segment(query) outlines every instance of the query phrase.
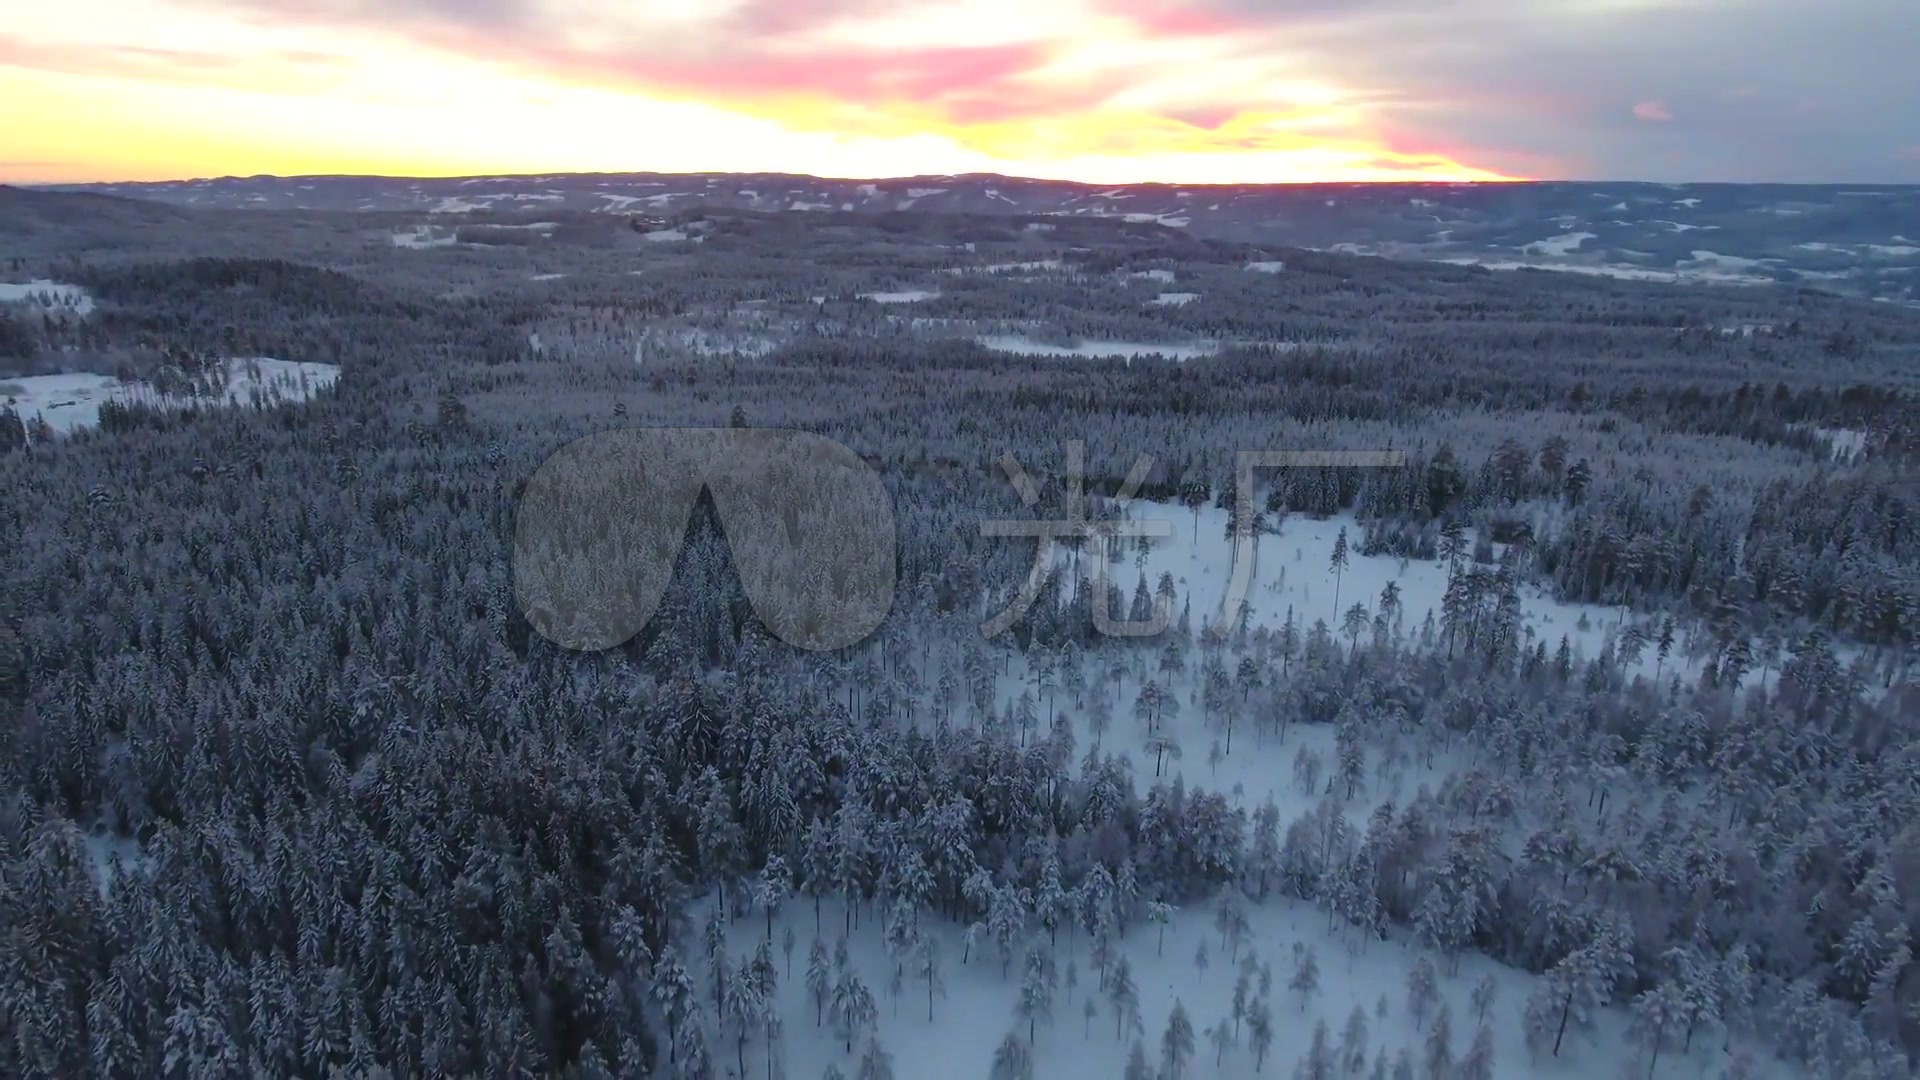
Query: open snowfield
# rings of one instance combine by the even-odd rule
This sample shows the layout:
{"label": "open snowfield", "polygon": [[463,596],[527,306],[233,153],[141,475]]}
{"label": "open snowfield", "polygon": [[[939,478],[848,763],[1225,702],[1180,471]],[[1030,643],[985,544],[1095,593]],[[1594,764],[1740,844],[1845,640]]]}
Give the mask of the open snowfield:
{"label": "open snowfield", "polygon": [[[127,384],[111,376],[78,373],[26,377],[1,380],[0,405],[9,402],[29,425],[39,416],[58,433],[97,426],[101,407],[109,401],[138,402],[162,408],[177,408],[208,403],[209,399],[159,395],[146,384]],[[229,360],[228,384],[221,404],[242,405],[258,402],[305,400],[338,378],[339,367],[323,363],[254,358]]]}
{"label": "open snowfield", "polygon": [[1521,250],[1529,254],[1552,256],[1570,255],[1587,240],[1596,239],[1598,235],[1588,232],[1571,232],[1565,234],[1533,242],[1523,246]]}
{"label": "open snowfield", "polygon": [[[1366,1067],[1356,1075],[1391,1075],[1402,1052],[1422,1077],[1437,1008],[1417,1016],[1409,1004],[1409,975],[1425,958],[1437,972],[1438,997],[1449,1013],[1450,1049],[1456,1061],[1466,1054],[1483,1022],[1472,998],[1483,981],[1495,990],[1484,1020],[1493,1046],[1492,1077],[1722,1077],[1731,1060],[1717,1031],[1697,1038],[1688,1053],[1669,1045],[1652,1071],[1629,1034],[1625,1009],[1600,1009],[1587,1030],[1570,1031],[1560,1056],[1536,1055],[1526,1047],[1521,1013],[1539,978],[1469,952],[1456,968],[1396,926],[1381,940],[1331,922],[1325,909],[1277,894],[1243,901],[1249,930],[1242,944],[1226,941],[1219,930],[1220,896],[1173,911],[1164,929],[1147,919],[1130,924],[1116,945],[1137,989],[1141,1030],[1119,1034],[1126,1022],[1102,988],[1086,932],[1063,924],[1054,936],[1032,923],[1007,956],[984,931],[969,944],[965,928],[926,911],[916,923],[938,955],[939,976],[932,988],[913,962],[900,964],[884,942],[885,913],[828,899],[816,914],[808,897],[790,898],[769,925],[762,911],[736,912],[726,931],[729,965],[738,970],[767,939],[780,975],[777,997],[785,1023],[777,1055],[786,1076],[857,1075],[865,1038],[848,1050],[828,1013],[820,1024],[807,985],[808,956],[816,937],[829,957],[844,934],[851,969],[874,995],[877,1043],[892,1055],[896,1077],[930,1080],[992,1078],[996,1049],[1010,1032],[1025,1040],[1030,1026],[1019,1010],[1030,956],[1045,957],[1054,972],[1045,1015],[1033,1025],[1033,1076],[1047,1080],[1102,1080],[1122,1076],[1135,1038],[1157,1066],[1162,1032],[1177,1001],[1191,1020],[1196,1049],[1184,1077],[1230,1079],[1292,1075],[1322,1021],[1337,1052],[1355,1010],[1361,1012]],[[1470,763],[1470,749],[1423,754],[1406,745],[1368,745],[1365,779],[1352,795],[1325,780],[1330,768],[1303,783],[1295,766],[1302,752],[1337,761],[1334,728],[1298,723],[1277,734],[1245,724],[1218,758],[1221,730],[1204,719],[1196,688],[1197,647],[1181,675],[1142,669],[1169,684],[1180,706],[1162,725],[1181,751],[1158,758],[1129,707],[1144,679],[1132,669],[1115,681],[1111,726],[1098,736],[1068,690],[1040,693],[1021,656],[1012,657],[997,680],[998,709],[1029,693],[1040,713],[1037,739],[1056,710],[1069,716],[1078,748],[1095,742],[1130,761],[1139,788],[1180,780],[1189,792],[1215,791],[1248,815],[1270,799],[1283,828],[1331,799],[1357,829],[1384,799],[1404,807],[1420,787],[1434,789]],[[1447,570],[1439,563],[1354,555],[1337,582],[1326,564],[1341,528],[1357,550],[1360,529],[1351,518],[1289,518],[1278,535],[1264,538],[1252,593],[1252,626],[1279,627],[1291,613],[1301,629],[1359,601],[1372,609],[1389,581],[1400,589],[1403,634],[1414,634],[1445,591]],[[1129,592],[1142,571],[1150,584],[1171,573],[1197,633],[1228,586],[1234,561],[1223,510],[1136,502],[1135,520],[1165,520],[1171,531],[1144,555],[1109,564],[1109,576]],[[1269,968],[1274,1039],[1264,1062],[1257,1062],[1244,1020],[1230,1046],[1216,1047],[1207,1034],[1217,1024],[1234,1029],[1233,1000],[1243,957]],[[1565,632],[1578,653],[1593,653],[1618,613],[1560,604],[1536,595],[1524,603],[1529,629],[1554,641]],[[726,1033],[711,1044],[723,1076],[767,1076],[769,1047],[757,1037],[743,1049]],[[1087,655],[1089,682],[1142,654],[1111,644]],[[1762,1053],[1750,1055],[1751,1076],[1793,1076]],[[1305,949],[1318,972],[1310,992],[1292,988]],[[711,969],[696,963],[693,985],[712,999]],[[1105,560],[1090,548],[1076,572],[1090,573]],[[789,929],[796,944],[790,959],[782,949]],[[697,926],[712,912],[711,900],[693,918]]]}
{"label": "open snowfield", "polygon": [[1210,355],[1217,351],[1218,345],[1211,342],[1189,343],[1152,343],[1113,341],[1080,341],[1069,347],[1048,344],[1018,335],[984,335],[975,339],[984,347],[997,351],[1037,357],[1109,357],[1127,359],[1143,356],[1160,355],[1182,360]]}
{"label": "open snowfield", "polygon": [[410,229],[396,231],[390,234],[390,242],[394,247],[419,250],[457,246],[458,242],[452,230],[442,229],[427,225],[417,225]]}
{"label": "open snowfield", "polygon": [[[1162,941],[1156,925],[1136,923],[1115,950],[1130,965],[1145,1034],[1115,1035],[1121,1024],[1092,964],[1085,934],[1061,930],[1051,951],[1043,931],[1028,943],[1051,953],[1056,973],[1050,1020],[1036,1024],[1033,1075],[1038,1080],[1119,1080],[1134,1038],[1143,1042],[1149,1063],[1158,1063],[1160,1039],[1176,1000],[1190,1016],[1197,1047],[1186,1077],[1226,1080],[1289,1076],[1308,1049],[1315,1021],[1324,1021],[1336,1047],[1356,1007],[1364,1013],[1368,1065],[1384,1054],[1389,1070],[1401,1051],[1420,1069],[1437,1010],[1417,1022],[1407,1003],[1408,974],[1422,952],[1398,934],[1357,951],[1353,933],[1327,932],[1327,915],[1295,900],[1248,905],[1250,936],[1240,951],[1271,967],[1273,1040],[1264,1064],[1257,1067],[1245,1024],[1219,1061],[1205,1031],[1219,1022],[1233,1028],[1232,1001],[1240,966],[1212,926],[1214,906],[1174,914]],[[879,1044],[892,1055],[898,1080],[989,1080],[998,1044],[1010,1032],[1027,1037],[1027,1024],[1016,1015],[1027,948],[1022,948],[1005,975],[992,943],[980,940],[963,965],[967,948],[961,928],[928,915],[920,924],[938,943],[941,985],[930,1000],[927,982],[907,966],[897,998],[888,990],[896,965],[883,946],[878,917],[865,910],[848,942],[852,969],[875,996]],[[1517,1016],[1536,980],[1526,974],[1470,954],[1450,976],[1440,964],[1439,997],[1450,1013],[1451,1048],[1456,1059],[1467,1052],[1480,1022],[1471,1000],[1476,983],[1490,977],[1496,992],[1486,1021],[1493,1038],[1493,1077],[1619,1078],[1649,1074],[1630,1051],[1624,1010],[1607,1010],[1558,1057],[1529,1055]],[[778,1051],[786,1077],[819,1078],[831,1066],[854,1078],[864,1048],[859,1040],[849,1054],[830,1020],[818,1025],[804,976],[816,925],[810,901],[799,897],[774,920],[772,934],[785,1041]],[[1697,1040],[1694,1054],[1664,1053],[1654,1075],[1671,1080],[1721,1077],[1727,1060],[1716,1036]],[[768,1047],[758,1038],[747,1046],[743,1074],[735,1042],[723,1037],[712,1045],[722,1076],[766,1077]],[[730,964],[741,967],[766,938],[766,922],[751,912],[729,926]],[[1295,944],[1315,951],[1319,988],[1309,996],[1287,989],[1297,969]],[[823,903],[819,935],[830,955],[845,926],[844,905]],[[781,942],[789,928],[797,939],[790,975]],[[701,969],[693,983],[711,999],[710,977]],[[1195,962],[1203,942],[1210,956],[1204,971]],[[1077,971],[1071,997],[1066,985],[1069,966]]]}
{"label": "open snowfield", "polygon": [[35,279],[24,283],[0,282],[0,303],[25,303],[52,311],[69,311],[82,316],[91,313],[95,306],[91,295],[80,286],[55,282],[47,279]]}
{"label": "open snowfield", "polygon": [[1064,261],[1057,259],[1046,259],[1032,261],[999,263],[947,268],[946,272],[958,274],[999,273],[1011,273],[1060,270],[1065,267]]}

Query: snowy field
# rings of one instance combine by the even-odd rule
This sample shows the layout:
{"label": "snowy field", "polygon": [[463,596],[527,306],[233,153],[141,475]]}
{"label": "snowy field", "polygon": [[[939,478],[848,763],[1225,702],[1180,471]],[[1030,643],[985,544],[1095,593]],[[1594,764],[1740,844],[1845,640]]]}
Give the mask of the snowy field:
{"label": "snowy field", "polygon": [[[109,401],[137,402],[163,408],[181,408],[214,400],[204,397],[162,396],[145,384],[127,384],[112,376],[78,373],[0,379],[0,404],[11,404],[28,425],[37,417],[44,419],[54,431],[62,433],[98,425],[100,408]],[[337,380],[338,366],[314,362],[294,362],[268,358],[230,359],[224,397],[218,400],[229,405],[304,400]]]}
{"label": "snowy field", "polygon": [[458,242],[453,231],[426,225],[418,225],[406,230],[397,230],[390,234],[390,242],[394,247],[407,249],[422,250],[457,246]]}
{"label": "snowy field", "polygon": [[95,305],[92,297],[80,286],[55,282],[47,279],[35,279],[24,283],[12,283],[0,282],[0,303],[22,303],[40,307],[49,311],[67,311],[83,316],[91,313]]}
{"label": "snowy field", "polygon": [[1151,303],[1157,306],[1182,306],[1197,299],[1200,294],[1188,292],[1163,292],[1158,294]]}
{"label": "snowy field", "polygon": [[[1044,931],[1029,942],[1053,963],[1050,1017],[1033,1025],[1034,1080],[1121,1080],[1135,1039],[1157,1068],[1161,1039],[1176,1001],[1190,1017],[1196,1050],[1185,1074],[1191,1080],[1292,1076],[1310,1047],[1316,1023],[1326,1023],[1331,1051],[1337,1051],[1357,1009],[1367,1067],[1354,1074],[1340,1069],[1329,1076],[1368,1076],[1381,1058],[1388,1077],[1402,1053],[1421,1077],[1440,1004],[1417,1020],[1408,1006],[1408,978],[1422,951],[1396,936],[1355,950],[1353,934],[1328,933],[1326,915],[1296,900],[1247,905],[1249,937],[1236,953],[1213,927],[1216,904],[1174,914],[1162,936],[1155,924],[1136,923],[1114,950],[1129,966],[1144,1035],[1117,1015],[1111,993],[1102,990],[1084,932],[1061,930],[1051,950]],[[1029,951],[1022,947],[1003,976],[1001,959],[991,942],[978,941],[969,952],[962,929],[927,915],[920,926],[932,941],[939,973],[930,1001],[928,982],[910,961],[894,994],[896,963],[883,946],[877,916],[865,910],[847,944],[850,968],[870,991],[877,1008],[877,1043],[891,1055],[898,1080],[990,1080],[999,1043],[1012,1032],[1026,1039],[1029,1028],[1018,1012]],[[1625,1011],[1608,1009],[1557,1058],[1529,1054],[1517,1016],[1536,979],[1476,955],[1467,955],[1451,976],[1437,963],[1436,991],[1447,1012],[1452,1056],[1466,1057],[1482,1023],[1472,998],[1483,979],[1495,989],[1485,1025],[1491,1037],[1491,1078],[1557,1077],[1614,1079],[1649,1075],[1630,1052]],[[788,1077],[857,1076],[865,1039],[848,1051],[829,1016],[822,1024],[808,991],[807,960],[817,937],[830,957],[845,927],[845,906],[824,902],[817,935],[811,901],[800,897],[774,918],[772,934],[784,1039],[777,1053]],[[1258,1064],[1247,1022],[1233,1022],[1233,1002],[1243,959],[1270,969],[1271,1044]],[[1716,1036],[1698,1040],[1694,1054],[1664,1053],[1654,1075],[1671,1080],[1721,1077],[1727,1060]],[[768,1076],[768,1047],[757,1037],[744,1048],[723,1035],[711,1047],[723,1077]],[[729,964],[742,968],[766,938],[766,922],[751,913],[728,927]],[[1294,946],[1312,950],[1317,970],[1316,988],[1308,993],[1289,988],[1300,968]],[[1219,1055],[1207,1032],[1219,1024],[1239,1032]],[[698,969],[693,986],[711,999],[710,973]],[[790,972],[783,942],[790,929],[796,941]],[[1208,964],[1196,963],[1204,946]]]}
{"label": "snowy field", "polygon": [[1181,360],[1211,355],[1219,349],[1216,342],[1185,343],[1152,343],[1113,341],[1080,341],[1071,346],[1052,345],[1017,335],[984,335],[975,339],[984,347],[996,351],[1039,357],[1106,357],[1128,359],[1143,356],[1159,355]]}
{"label": "snowy field", "polygon": [[[829,989],[824,1009],[809,992],[810,953],[818,946],[827,983],[837,981],[831,958],[844,935],[848,968],[873,996],[875,1038],[903,1080],[996,1078],[995,1053],[1008,1035],[1031,1039],[1032,1072],[1039,1080],[1106,1080],[1123,1077],[1136,1038],[1157,1070],[1163,1033],[1176,1002],[1191,1022],[1194,1049],[1183,1078],[1292,1077],[1323,1022],[1330,1054],[1359,1062],[1323,1076],[1426,1076],[1441,1007],[1447,1012],[1447,1053],[1459,1064],[1482,1038],[1491,1058],[1484,1072],[1448,1069],[1442,1078],[1723,1077],[1737,1059],[1750,1077],[1794,1075],[1736,1040],[1729,1055],[1717,1031],[1697,1038],[1688,1052],[1670,1044],[1652,1069],[1631,1037],[1625,1009],[1600,1009],[1589,1028],[1570,1028],[1560,1057],[1533,1053],[1525,1043],[1521,1013],[1540,979],[1469,952],[1454,967],[1396,926],[1381,940],[1331,923],[1326,910],[1276,893],[1259,902],[1233,890],[1247,930],[1227,937],[1221,896],[1132,923],[1115,944],[1137,992],[1137,1028],[1102,981],[1087,932],[1063,922],[1052,935],[1032,921],[1004,952],[985,923],[973,931],[924,911],[908,935],[922,941],[903,954],[888,945],[886,912],[791,897],[770,921],[762,909],[739,913],[724,926],[729,967],[741,970],[765,941],[779,976],[776,994],[783,1020],[779,1045],[719,1032],[710,1048],[723,1076],[767,1076],[776,1062],[787,1077],[857,1076],[869,1039],[837,1034]],[[1190,792],[1215,791],[1248,815],[1271,801],[1282,829],[1331,800],[1357,830],[1384,799],[1404,807],[1420,787],[1435,789],[1467,764],[1468,748],[1424,755],[1404,746],[1368,745],[1362,785],[1350,795],[1324,783],[1338,752],[1332,726],[1297,724],[1276,733],[1246,726],[1223,751],[1219,723],[1207,724],[1196,691],[1197,647],[1180,675],[1132,668],[1141,653],[1112,644],[1086,654],[1090,684],[1116,666],[1111,721],[1097,734],[1067,689],[1043,690],[1020,656],[1010,658],[997,682],[998,709],[1009,710],[1025,694],[1039,713],[1038,734],[1045,734],[1054,710],[1067,715],[1079,748],[1098,740],[1104,752],[1126,756],[1141,789],[1178,778]],[[1301,629],[1359,602],[1372,611],[1391,582],[1405,605],[1396,635],[1411,635],[1439,605],[1448,573],[1441,563],[1355,555],[1337,577],[1327,564],[1341,529],[1357,550],[1361,533],[1352,518],[1289,518],[1278,535],[1264,538],[1251,592],[1253,626],[1279,627],[1291,615]],[[1197,633],[1226,591],[1234,558],[1223,510],[1136,503],[1136,519],[1167,521],[1171,532],[1143,555],[1108,564],[1110,578],[1130,593],[1141,572],[1150,584],[1172,574]],[[1620,614],[1531,596],[1523,604],[1529,631],[1555,642],[1565,632],[1577,653],[1594,653]],[[1165,681],[1179,704],[1160,729],[1181,750],[1157,755],[1129,706],[1148,677]],[[1265,997],[1272,1035],[1263,1060],[1256,1054],[1251,1007],[1236,1022],[1234,1000],[1244,970],[1249,1001]],[[1415,970],[1432,977],[1436,1003],[1414,1010],[1409,991]],[[712,969],[692,963],[693,986],[712,1003]],[[1305,754],[1329,764],[1303,780],[1298,763]],[[1090,548],[1074,572],[1091,572],[1103,557]],[[698,927],[713,911],[711,900],[692,919]]]}
{"label": "snowy field", "polygon": [[1597,239],[1597,235],[1589,232],[1572,232],[1522,245],[1521,249],[1524,253],[1549,256],[1559,256],[1570,255],[1589,239]]}
{"label": "snowy field", "polygon": [[909,303],[924,301],[938,298],[941,294],[938,290],[910,290],[869,292],[859,294],[861,298],[884,304]]}
{"label": "snowy field", "polygon": [[1009,273],[1058,270],[1065,268],[1065,263],[1057,258],[1033,261],[1000,263],[948,268],[945,272],[959,274],[998,273]]}

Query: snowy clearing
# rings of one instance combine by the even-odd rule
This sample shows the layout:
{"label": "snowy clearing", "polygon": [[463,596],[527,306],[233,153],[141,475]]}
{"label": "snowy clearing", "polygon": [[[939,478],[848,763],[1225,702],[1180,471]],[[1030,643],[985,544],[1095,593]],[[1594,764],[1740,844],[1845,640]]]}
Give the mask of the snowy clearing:
{"label": "snowy clearing", "polygon": [[1522,245],[1521,250],[1526,253],[1550,256],[1558,256],[1569,255],[1578,249],[1588,240],[1597,239],[1597,235],[1589,232],[1572,232]]}
{"label": "snowy clearing", "polygon": [[859,294],[861,298],[884,304],[909,303],[924,301],[937,298],[942,294],[936,290],[901,290],[863,293]]}
{"label": "snowy clearing", "polygon": [[84,316],[91,313],[95,306],[93,298],[82,286],[55,282],[47,279],[35,279],[24,283],[0,283],[0,303],[24,303],[52,311],[65,311]]}
{"label": "snowy clearing", "polygon": [[1106,357],[1130,359],[1143,356],[1159,355],[1181,360],[1211,355],[1219,350],[1217,343],[1149,343],[1114,341],[1080,341],[1071,346],[1061,346],[1044,343],[1019,335],[984,335],[975,339],[984,347],[997,351],[1029,356],[1056,357]]}
{"label": "snowy clearing", "polygon": [[1277,260],[1270,260],[1266,261],[1256,261],[1247,263],[1245,269],[1255,272],[1266,273],[1279,273],[1285,270],[1285,262]]}
{"label": "snowy clearing", "polygon": [[976,266],[956,267],[947,268],[946,272],[959,274],[1043,271],[1061,270],[1065,267],[1064,261],[1059,259],[1045,259],[1032,261],[984,264]]}
{"label": "snowy clearing", "polygon": [[1161,306],[1181,306],[1198,299],[1199,294],[1188,292],[1164,292],[1159,294],[1149,303]]}
{"label": "snowy clearing", "polygon": [[409,249],[423,249],[442,248],[456,246],[458,242],[453,231],[426,225],[419,225],[407,230],[399,230],[391,234],[390,241],[393,247]]}
{"label": "snowy clearing", "polygon": [[7,396],[2,400],[13,405],[23,420],[31,425],[36,417],[43,418],[55,432],[63,433],[98,425],[100,409],[106,402],[140,403],[168,410],[208,404],[239,405],[304,400],[338,379],[339,367],[315,362],[293,362],[267,358],[229,359],[224,394],[161,395],[148,384],[127,384],[112,376],[83,373],[35,376],[0,380]]}
{"label": "snowy clearing", "polygon": [[[784,1022],[776,1052],[788,1076],[855,1075],[869,1039],[844,1037],[828,1017],[842,939],[848,973],[873,994],[873,1042],[893,1056],[898,1076],[962,1079],[994,1075],[994,1057],[1007,1034],[1030,1042],[1034,1078],[1082,1080],[1121,1076],[1136,1038],[1156,1062],[1162,1033],[1177,1002],[1191,1023],[1196,1045],[1185,1076],[1215,1078],[1285,1077],[1309,1050],[1314,1024],[1325,1023],[1331,1042],[1351,1041],[1363,1068],[1327,1075],[1389,1075],[1398,1056],[1423,1063],[1441,1004],[1448,1013],[1450,1053],[1463,1058],[1483,1027],[1492,1052],[1486,1077],[1715,1077],[1731,1058],[1715,1036],[1668,1048],[1651,1068],[1632,1037],[1625,1008],[1595,1009],[1590,1026],[1570,1032],[1560,1056],[1537,1055],[1526,1044],[1522,1010],[1543,980],[1469,952],[1454,967],[1396,927],[1379,940],[1340,925],[1313,904],[1276,894],[1254,900],[1230,886],[1219,896],[1121,927],[1110,962],[1127,964],[1138,1028],[1116,1008],[1086,930],[1070,917],[1051,933],[1034,918],[1001,941],[984,921],[976,932],[929,912],[895,925],[874,906],[792,896],[777,913],[733,907],[731,919],[715,921],[712,901],[703,902],[693,919],[719,931],[732,970],[743,970],[762,947],[776,974],[774,1001]],[[1036,693],[1032,669],[1018,656],[995,681],[996,708],[1011,715],[1019,701],[1066,718],[1078,747],[1095,743],[1129,762],[1140,785],[1180,782],[1188,793],[1219,792],[1237,812],[1273,803],[1282,826],[1311,815],[1326,796],[1315,780],[1300,783],[1299,756],[1336,760],[1334,726],[1300,723],[1275,735],[1251,726],[1219,754],[1220,738],[1201,712],[1192,667],[1171,676],[1166,686],[1179,706],[1160,725],[1174,752],[1158,753],[1136,720],[1119,716],[1097,732],[1067,690]],[[1326,568],[1327,552],[1343,529],[1357,545],[1360,527],[1350,518],[1287,518],[1278,535],[1263,538],[1254,578],[1255,626],[1305,625],[1356,601],[1368,606],[1391,581],[1406,604],[1391,633],[1413,632],[1446,589],[1447,568],[1438,563],[1359,555],[1338,578]],[[1172,574],[1198,628],[1229,581],[1234,557],[1224,510],[1142,502],[1134,520],[1166,522],[1170,530],[1142,555],[1113,562],[1108,574],[1120,583]],[[1359,790],[1338,800],[1348,821],[1359,823],[1386,799],[1403,806],[1418,786],[1436,789],[1465,765],[1465,753],[1420,755],[1370,744]],[[1244,1020],[1236,1025],[1234,998],[1242,973],[1255,984],[1269,974],[1274,1038],[1261,1061]],[[728,1076],[757,1076],[770,1065],[765,1041],[723,1036],[710,1045]],[[1611,614],[1534,597],[1523,604],[1530,627],[1556,637],[1564,625]],[[1408,989],[1414,970],[1432,970],[1437,1003],[1415,1010]],[[1109,563],[1097,540],[1079,560],[1058,558],[1073,573],[1094,573]],[[1131,671],[1111,677],[1120,704],[1144,688],[1144,675]],[[1127,668],[1128,650],[1116,646],[1093,661],[1095,671]],[[690,972],[695,987],[713,987],[712,967],[697,958]],[[1228,904],[1246,920],[1237,939],[1222,934]],[[889,950],[891,936],[920,942],[906,957]],[[1597,643],[1604,629],[1570,629],[1582,646]],[[1775,1062],[1761,1061],[1752,1076],[1792,1075]],[[818,970],[824,1000],[809,991],[809,970]],[[1315,977],[1296,980],[1309,955]],[[1234,1037],[1211,1040],[1208,1031],[1234,1030]],[[921,975],[929,952],[937,978]]]}

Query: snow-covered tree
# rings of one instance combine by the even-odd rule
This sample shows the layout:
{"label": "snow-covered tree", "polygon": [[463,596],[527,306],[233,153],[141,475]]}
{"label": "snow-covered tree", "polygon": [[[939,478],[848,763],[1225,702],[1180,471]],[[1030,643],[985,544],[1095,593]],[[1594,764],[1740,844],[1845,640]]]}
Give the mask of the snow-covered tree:
{"label": "snow-covered tree", "polygon": [[1035,1067],[1030,1044],[1022,1040],[1017,1032],[1009,1032],[997,1047],[993,1058],[990,1076],[991,1080],[1035,1080]]}
{"label": "snow-covered tree", "polygon": [[1438,973],[1430,958],[1422,954],[1409,969],[1407,985],[1407,1006],[1419,1029],[1424,1030],[1426,1018],[1439,1001]]}
{"label": "snow-covered tree", "polygon": [[1176,999],[1161,1039],[1161,1068],[1165,1080],[1180,1080],[1188,1064],[1192,1061],[1196,1048],[1196,1035],[1182,1001]]}

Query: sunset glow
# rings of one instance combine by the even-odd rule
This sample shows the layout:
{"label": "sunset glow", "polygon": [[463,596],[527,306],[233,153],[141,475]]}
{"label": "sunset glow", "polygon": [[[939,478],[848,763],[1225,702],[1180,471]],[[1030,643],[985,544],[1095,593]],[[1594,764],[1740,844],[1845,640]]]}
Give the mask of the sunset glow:
{"label": "sunset glow", "polygon": [[[1151,0],[792,0],[651,0],[613,5],[584,0],[73,0],[0,14],[0,181],[151,179],[263,173],[399,173],[421,175],[558,171],[778,171],[866,177],[987,171],[1105,183],[1515,179],[1605,170],[1600,154],[1553,142],[1555,113],[1588,110],[1559,87],[1500,87],[1494,79],[1448,85],[1437,67],[1400,70],[1386,62],[1396,50],[1436,55],[1431,39],[1397,36],[1370,54],[1360,47],[1375,30],[1362,4],[1350,18],[1334,6],[1288,19],[1232,2],[1181,4]],[[1626,87],[1602,108],[1607,122],[1642,140],[1671,140],[1687,126],[1687,104],[1673,87]],[[1619,18],[1620,4],[1603,4],[1567,18]],[[1889,167],[1905,167],[1905,140],[1885,151]]]}

